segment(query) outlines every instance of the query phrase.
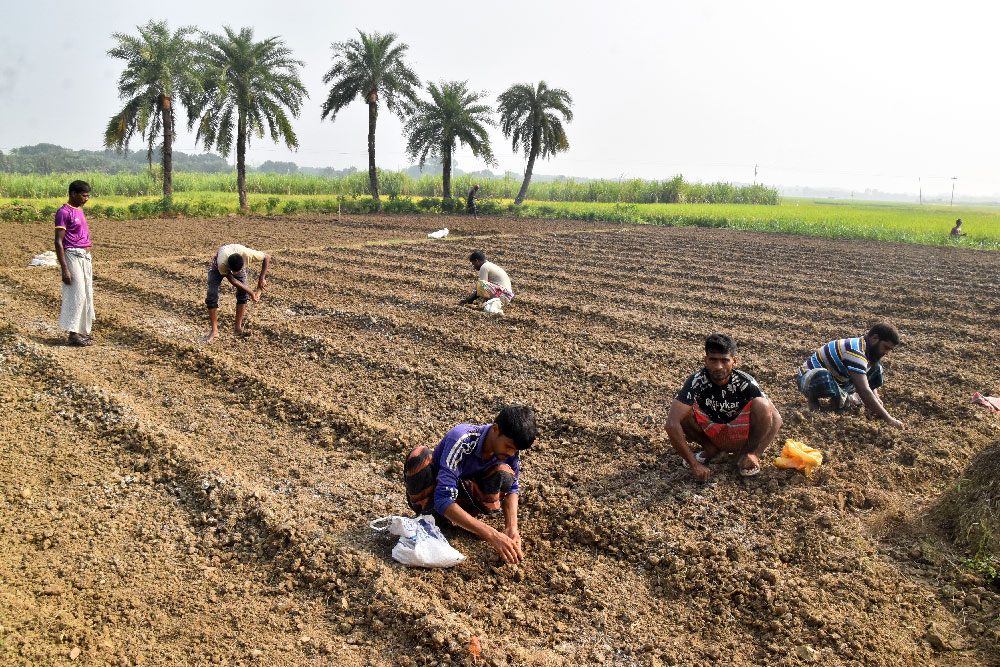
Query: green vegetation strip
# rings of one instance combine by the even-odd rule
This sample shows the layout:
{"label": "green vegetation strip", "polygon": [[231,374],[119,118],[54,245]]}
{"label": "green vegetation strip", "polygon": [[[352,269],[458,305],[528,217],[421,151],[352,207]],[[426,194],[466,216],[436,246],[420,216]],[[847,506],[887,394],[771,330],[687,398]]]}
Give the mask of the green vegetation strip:
{"label": "green vegetation strip", "polygon": [[[864,239],[936,245],[953,245],[1000,250],[1000,207],[966,207],[801,200],[785,200],[778,206],[711,204],[631,204],[527,202],[516,208],[509,199],[485,199],[479,203],[480,214],[545,219],[565,219],[673,226],[692,226],[740,229],[849,239]],[[259,215],[328,214],[340,211],[345,214],[362,214],[375,212],[375,202],[369,197],[305,195],[259,195],[248,198],[250,213]],[[90,218],[134,219],[159,217],[165,213],[159,197],[94,196],[85,208]],[[177,192],[170,213],[200,218],[239,213],[236,194],[216,192]],[[26,222],[49,220],[66,199],[62,196],[28,200],[0,199],[0,220]],[[382,199],[384,214],[435,214],[464,212],[464,201],[431,197],[395,197]],[[958,241],[951,240],[948,234],[955,219],[961,216],[967,236]],[[428,228],[439,224],[428,219]]]}
{"label": "green vegetation strip", "polygon": [[[678,176],[666,181],[629,180],[576,182],[572,179],[549,182],[532,182],[526,199],[538,201],[567,202],[689,203],[778,204],[777,190],[762,185],[738,186],[727,183],[689,183]],[[17,174],[0,172],[0,198],[41,199],[66,196],[68,183],[79,178],[88,182],[95,197],[120,196],[162,196],[162,187],[157,167],[152,172],[108,174],[96,172],[65,174]],[[358,172],[339,177],[247,173],[247,195],[316,195],[358,197],[370,195],[368,172]],[[387,197],[441,197],[443,193],[442,175],[426,173],[415,179],[405,172],[378,170],[379,192]],[[194,192],[237,193],[236,173],[220,174],[175,172],[173,178],[174,195]],[[464,174],[452,178],[452,197],[464,199],[474,183],[480,185],[480,196],[511,200],[520,186],[520,180],[512,178],[479,178]]]}

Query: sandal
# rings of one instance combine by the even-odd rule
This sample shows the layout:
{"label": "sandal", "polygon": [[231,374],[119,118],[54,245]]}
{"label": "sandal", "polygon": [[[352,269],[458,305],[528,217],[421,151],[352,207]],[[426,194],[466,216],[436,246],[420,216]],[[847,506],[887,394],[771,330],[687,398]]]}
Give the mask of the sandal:
{"label": "sandal", "polygon": [[744,477],[749,477],[757,475],[761,472],[761,468],[759,464],[749,468],[739,468],[739,474]]}
{"label": "sandal", "polygon": [[76,338],[71,338],[67,341],[69,346],[80,347],[86,347],[94,345],[94,341],[92,338],[78,337]]}
{"label": "sandal", "polygon": [[695,460],[702,464],[706,465],[716,460],[721,456],[727,453],[720,450],[710,454],[708,451],[703,449],[695,454]]}

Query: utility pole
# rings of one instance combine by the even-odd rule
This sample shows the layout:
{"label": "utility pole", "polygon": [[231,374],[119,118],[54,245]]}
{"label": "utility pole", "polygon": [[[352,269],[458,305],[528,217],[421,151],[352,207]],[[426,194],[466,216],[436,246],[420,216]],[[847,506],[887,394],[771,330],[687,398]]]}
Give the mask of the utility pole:
{"label": "utility pole", "polygon": [[754,183],[752,184],[756,185],[757,178],[758,172],[758,164],[754,164]]}
{"label": "utility pole", "polygon": [[952,183],[951,201],[950,206],[953,207],[955,182],[957,179],[957,177],[951,177]]}
{"label": "utility pole", "polygon": [[922,182],[921,177],[918,177],[919,202],[921,206],[922,204]]}

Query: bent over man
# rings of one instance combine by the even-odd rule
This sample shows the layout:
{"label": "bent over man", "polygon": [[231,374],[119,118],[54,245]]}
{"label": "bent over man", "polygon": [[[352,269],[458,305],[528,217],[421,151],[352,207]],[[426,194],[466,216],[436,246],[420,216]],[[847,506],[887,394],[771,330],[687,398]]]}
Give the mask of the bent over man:
{"label": "bent over man", "polygon": [[[667,432],[672,446],[683,458],[698,481],[707,481],[712,473],[706,464],[724,456],[735,456],[737,469],[743,477],[760,473],[760,459],[767,446],[774,440],[782,423],[780,415],[753,377],[737,368],[736,342],[728,335],[716,333],[706,337],[704,367],[689,377],[672,402],[668,416]],[[695,455],[688,445],[695,441],[703,448]]]}
{"label": "bent over man", "polygon": [[[260,298],[258,293],[266,288],[266,276],[271,259],[268,254],[236,244],[229,244],[220,248],[212,260],[208,274],[206,304],[208,310],[210,330],[205,342],[210,342],[218,336],[218,307],[219,289],[224,277],[236,288],[236,309],[234,327],[235,334],[241,336],[245,334],[242,326],[247,304],[251,298],[257,304]],[[253,260],[262,262],[255,292],[247,284],[247,275],[246,268]]]}
{"label": "bent over man", "polygon": [[[530,448],[537,435],[534,409],[521,405],[508,405],[501,410],[492,425],[461,424],[451,429],[432,451],[426,446],[417,447],[410,452],[405,463],[405,483],[408,506],[419,514],[433,512],[488,542],[507,563],[516,563],[524,559],[517,519],[520,461],[519,452]],[[499,531],[475,517],[482,515],[489,516],[503,512],[506,527]]]}
{"label": "bent over man", "polygon": [[[885,408],[876,390],[884,384],[883,367],[879,362],[883,356],[893,350],[900,342],[899,331],[890,324],[877,323],[862,337],[840,339],[828,342],[822,346],[798,368],[798,388],[807,398],[809,410],[817,410],[826,407],[840,411],[849,404],[856,405],[863,404],[870,415],[880,418],[897,428],[903,427],[903,422],[892,417]],[[820,399],[829,399],[827,407],[821,404]]]}

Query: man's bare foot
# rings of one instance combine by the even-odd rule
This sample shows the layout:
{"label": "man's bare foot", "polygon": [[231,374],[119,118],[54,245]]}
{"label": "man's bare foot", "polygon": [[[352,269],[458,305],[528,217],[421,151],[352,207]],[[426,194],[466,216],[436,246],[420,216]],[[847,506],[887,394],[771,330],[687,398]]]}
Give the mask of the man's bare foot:
{"label": "man's bare foot", "polygon": [[81,347],[85,347],[93,345],[93,339],[82,336],[77,333],[71,333],[68,338],[68,343],[70,346]]}
{"label": "man's bare foot", "polygon": [[213,330],[204,338],[204,342],[208,343],[213,341],[218,335],[218,331],[217,330]]}

